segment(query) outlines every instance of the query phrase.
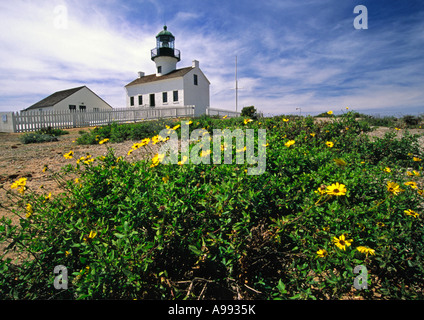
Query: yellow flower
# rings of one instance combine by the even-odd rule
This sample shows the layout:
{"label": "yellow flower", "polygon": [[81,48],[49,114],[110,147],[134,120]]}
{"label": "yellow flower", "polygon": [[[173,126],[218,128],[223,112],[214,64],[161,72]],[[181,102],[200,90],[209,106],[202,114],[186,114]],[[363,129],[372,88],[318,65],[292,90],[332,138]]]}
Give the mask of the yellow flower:
{"label": "yellow flower", "polygon": [[408,176],[412,176],[415,175],[411,172],[407,171],[406,173]]}
{"label": "yellow flower", "polygon": [[226,119],[228,116],[229,115],[225,115],[225,117],[224,115],[222,119]]}
{"label": "yellow flower", "polygon": [[333,110],[332,112],[331,110],[327,112],[327,114],[332,115],[333,114]]}
{"label": "yellow flower", "polygon": [[396,127],[395,126],[395,130],[399,131],[400,129]]}
{"label": "yellow flower", "polygon": [[323,258],[328,255],[328,252],[324,249],[320,249],[316,252],[318,257]]}
{"label": "yellow flower", "polygon": [[404,210],[404,213],[407,215],[411,216],[415,218],[418,218],[419,214],[416,212],[410,209],[406,210]]}
{"label": "yellow flower", "polygon": [[289,119],[283,118],[284,123],[285,122],[289,122]]}
{"label": "yellow flower", "polygon": [[70,255],[71,253],[69,251],[65,251],[65,255],[66,257]]}
{"label": "yellow flower", "polygon": [[295,144],[295,140],[290,140],[284,144],[286,145],[284,146],[289,147]]}
{"label": "yellow flower", "polygon": [[164,177],[162,177],[163,182],[166,183],[169,181],[169,176],[168,175]]}
{"label": "yellow flower", "polygon": [[100,141],[99,142],[100,145],[108,142],[109,140],[110,139],[106,138]]}
{"label": "yellow flower", "polygon": [[24,187],[26,186],[27,178],[20,178],[20,179],[16,181],[11,185],[11,189],[17,189],[19,187]]}
{"label": "yellow flower", "polygon": [[173,130],[177,130],[180,126],[180,124],[177,125],[172,128]]}
{"label": "yellow flower", "polygon": [[338,196],[345,195],[347,191],[344,184],[339,184],[338,182],[334,184],[333,183],[330,187],[329,185],[326,190],[327,194],[332,195]]}
{"label": "yellow flower", "polygon": [[422,161],[423,160],[417,157],[413,157],[413,161],[418,162]]}
{"label": "yellow flower", "polygon": [[341,235],[339,238],[335,237],[333,237],[333,242],[339,249],[344,250],[347,248],[345,247],[349,247],[353,241],[352,239],[346,240],[344,235]]}
{"label": "yellow flower", "polygon": [[418,188],[416,184],[416,182],[412,181],[408,181],[410,182],[406,182],[403,184],[410,186],[412,187],[410,188],[416,189]]}
{"label": "yellow flower", "polygon": [[20,178],[20,179],[16,181],[11,185],[11,189],[18,189],[19,187],[19,193],[24,194],[24,193],[27,188],[26,186],[27,178]]}
{"label": "yellow flower", "polygon": [[93,231],[90,231],[90,232],[87,238],[85,237],[82,239],[86,242],[90,241],[90,240],[94,239],[95,236],[96,238],[97,232]]}
{"label": "yellow flower", "polygon": [[326,194],[325,188],[324,188],[320,186],[321,187],[318,187],[317,191],[313,191],[316,193],[319,193],[321,195]]}
{"label": "yellow flower", "polygon": [[71,151],[69,152],[64,155],[65,159],[72,159],[73,157],[73,153],[74,155],[73,151]]}
{"label": "yellow flower", "polygon": [[187,156],[183,156],[182,160],[180,161],[178,161],[178,165],[183,165],[188,159],[188,157]]}
{"label": "yellow flower", "polygon": [[26,210],[27,214],[26,213],[26,218],[28,218],[33,214],[33,210],[32,205],[28,203],[26,206]]}
{"label": "yellow flower", "polygon": [[156,166],[164,159],[165,155],[166,154],[157,154],[153,157],[152,161],[152,165],[150,166],[151,168]]}
{"label": "yellow flower", "polygon": [[246,151],[246,146],[244,146],[244,147],[240,149],[236,149],[236,153],[242,152]]}
{"label": "yellow flower", "polygon": [[363,246],[359,246],[356,248],[359,252],[364,253],[368,256],[368,254],[375,255],[375,250],[371,248]]}
{"label": "yellow flower", "polygon": [[131,154],[135,149],[130,149],[127,154],[129,157]]}
{"label": "yellow flower", "polygon": [[387,185],[387,190],[395,195],[396,195],[402,191],[402,189],[400,189],[400,187],[397,183],[393,182],[388,182]]}
{"label": "yellow flower", "polygon": [[44,165],[44,166],[42,170],[43,173],[47,171],[48,169],[48,165]]}
{"label": "yellow flower", "polygon": [[315,137],[316,133],[311,133],[309,134],[313,137]]}
{"label": "yellow flower", "polygon": [[326,145],[331,148],[334,146],[334,143],[330,141],[328,141],[327,140]]}
{"label": "yellow flower", "polygon": [[416,176],[420,176],[420,173],[418,172],[419,171],[413,170],[413,174]]}
{"label": "yellow flower", "polygon": [[202,151],[204,150],[202,150],[200,154],[200,157],[204,157],[210,154],[211,154],[211,150]]}
{"label": "yellow flower", "polygon": [[187,125],[189,125],[193,123],[191,120],[187,122],[184,123]]}
{"label": "yellow flower", "polygon": [[248,123],[254,121],[251,119],[244,119],[244,121],[243,121],[245,125],[248,124]]}
{"label": "yellow flower", "polygon": [[390,173],[391,171],[392,170],[388,167],[387,166],[384,170],[385,172]]}
{"label": "yellow flower", "polygon": [[89,164],[92,162],[94,162],[95,159],[93,157],[92,159],[90,155],[90,158],[87,160],[83,161],[84,163],[88,165]]}
{"label": "yellow flower", "polygon": [[349,107],[346,107],[346,110],[349,110]]}

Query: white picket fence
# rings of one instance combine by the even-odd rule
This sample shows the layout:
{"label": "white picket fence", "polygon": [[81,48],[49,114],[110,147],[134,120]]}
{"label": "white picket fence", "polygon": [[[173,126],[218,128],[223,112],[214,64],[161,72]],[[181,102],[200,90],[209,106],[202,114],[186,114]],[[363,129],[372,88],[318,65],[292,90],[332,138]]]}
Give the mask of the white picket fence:
{"label": "white picket fence", "polygon": [[240,116],[240,112],[233,111],[221,109],[215,108],[207,108],[206,110],[206,114],[212,116],[216,115],[221,116],[236,117]]}
{"label": "white picket fence", "polygon": [[[119,123],[126,123],[165,118],[194,117],[194,106],[189,106],[182,107],[162,108],[122,108],[109,110],[89,111],[48,111],[40,112],[39,110],[18,112],[2,112],[0,120],[0,132],[16,132],[14,133],[36,131],[45,128],[64,129],[106,125],[114,122]],[[239,116],[240,113],[223,109],[207,108],[206,115],[215,115],[233,117]]]}
{"label": "white picket fence", "polygon": [[10,122],[9,130],[13,132],[26,132],[35,131],[48,127],[60,129],[76,128],[83,127],[106,125],[114,122],[119,123],[124,123],[135,122],[165,118],[192,117],[194,114],[194,106],[183,106],[185,107],[163,108],[126,108],[107,110],[92,111],[82,112],[78,111],[74,112],[66,111],[44,111],[46,112],[34,111],[16,112],[8,113]]}

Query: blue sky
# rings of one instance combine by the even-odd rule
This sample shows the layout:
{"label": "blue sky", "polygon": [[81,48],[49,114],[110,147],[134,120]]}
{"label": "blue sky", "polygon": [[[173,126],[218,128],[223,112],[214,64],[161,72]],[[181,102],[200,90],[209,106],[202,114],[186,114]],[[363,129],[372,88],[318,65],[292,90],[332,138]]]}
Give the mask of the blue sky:
{"label": "blue sky", "polygon": [[[266,114],[316,114],[329,110],[340,112],[347,107],[364,113],[396,116],[424,113],[424,3],[420,0],[266,0],[262,1],[244,0],[182,0],[176,1],[134,0],[130,1],[98,0],[35,0],[1,1],[0,9],[0,111],[16,111],[27,107],[56,91],[86,85],[114,107],[125,107],[125,85],[137,77],[137,72],[155,73],[155,65],[150,59],[150,49],[155,48],[155,37],[165,23],[176,38],[176,48],[181,49],[182,59],[176,67],[190,66],[193,59],[199,60],[201,68],[211,82],[211,107],[235,110],[235,55],[238,59],[239,110],[244,106],[253,105]],[[368,30],[356,30],[352,24],[358,15],[353,12],[356,5],[365,5],[368,11]]]}

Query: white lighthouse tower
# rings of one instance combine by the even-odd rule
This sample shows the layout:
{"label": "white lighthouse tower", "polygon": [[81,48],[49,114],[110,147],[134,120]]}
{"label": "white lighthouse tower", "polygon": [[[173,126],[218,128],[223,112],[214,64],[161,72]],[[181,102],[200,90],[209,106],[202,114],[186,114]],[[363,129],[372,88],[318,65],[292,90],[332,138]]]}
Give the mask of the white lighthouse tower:
{"label": "white lighthouse tower", "polygon": [[173,34],[167,30],[167,26],[163,26],[163,30],[156,35],[156,48],[151,50],[151,59],[156,65],[156,73],[147,75],[141,71],[138,72],[138,78],[132,81],[125,86],[126,92],[126,101],[127,107],[152,108],[168,108],[166,109],[189,107],[194,108],[194,114],[197,116],[205,113],[210,104],[210,82],[200,68],[198,60],[192,60],[192,65],[182,68],[177,69],[177,64],[181,58],[180,51],[175,48],[175,38]]}
{"label": "white lighthouse tower", "polygon": [[156,48],[151,50],[151,59],[155,62],[156,66],[156,75],[159,76],[165,75],[175,70],[176,70],[176,65],[181,59],[179,50],[175,48],[175,38],[172,33],[167,30],[167,26],[164,26],[163,30],[157,34],[156,38],[157,42]]}

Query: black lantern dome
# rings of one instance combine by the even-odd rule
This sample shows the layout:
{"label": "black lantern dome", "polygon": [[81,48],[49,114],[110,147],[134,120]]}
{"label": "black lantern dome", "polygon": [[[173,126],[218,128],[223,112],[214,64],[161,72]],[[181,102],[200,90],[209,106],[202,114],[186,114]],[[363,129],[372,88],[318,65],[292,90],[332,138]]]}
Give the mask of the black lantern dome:
{"label": "black lantern dome", "polygon": [[154,61],[156,57],[165,56],[172,57],[180,61],[180,51],[177,49],[175,49],[175,38],[171,32],[167,30],[167,26],[165,25],[163,30],[157,34],[156,38],[157,42],[156,48],[152,49],[151,52],[151,59]]}

